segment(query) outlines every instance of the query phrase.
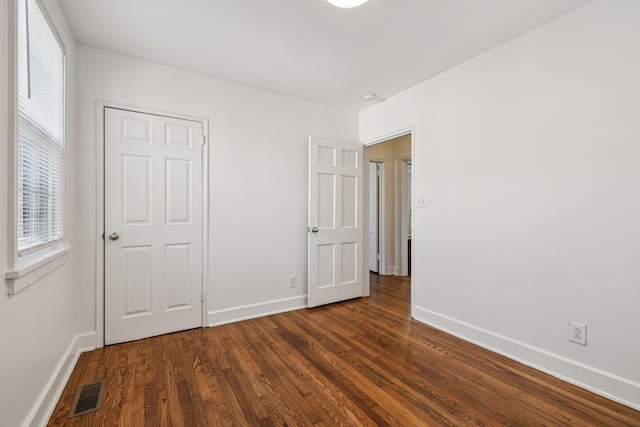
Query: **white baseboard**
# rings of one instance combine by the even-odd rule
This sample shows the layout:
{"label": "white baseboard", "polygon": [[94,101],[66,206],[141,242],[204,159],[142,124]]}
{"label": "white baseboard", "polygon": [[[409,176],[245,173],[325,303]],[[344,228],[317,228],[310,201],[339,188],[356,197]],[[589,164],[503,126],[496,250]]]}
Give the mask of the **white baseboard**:
{"label": "white baseboard", "polygon": [[96,332],[89,333],[79,334],[75,335],[51,376],[47,384],[41,393],[39,398],[24,423],[22,427],[45,427],[69,379],[79,357],[82,352],[90,351],[96,348]]}
{"label": "white baseboard", "polygon": [[385,269],[384,275],[396,275],[397,277],[397,273],[398,269],[394,266],[386,266]]}
{"label": "white baseboard", "polygon": [[88,332],[90,333],[77,334],[76,337],[77,347],[78,351],[78,355],[84,352],[91,351],[97,348],[97,336],[96,332]]}
{"label": "white baseboard", "polygon": [[627,406],[640,411],[640,383],[619,376],[565,357],[495,333],[438,313],[418,306],[413,306],[413,314],[415,319],[426,324],[528,366]]}
{"label": "white baseboard", "polygon": [[207,320],[208,326],[214,326],[231,323],[248,319],[260,317],[299,309],[307,307],[307,295],[296,297],[237,307],[221,310],[208,312]]}

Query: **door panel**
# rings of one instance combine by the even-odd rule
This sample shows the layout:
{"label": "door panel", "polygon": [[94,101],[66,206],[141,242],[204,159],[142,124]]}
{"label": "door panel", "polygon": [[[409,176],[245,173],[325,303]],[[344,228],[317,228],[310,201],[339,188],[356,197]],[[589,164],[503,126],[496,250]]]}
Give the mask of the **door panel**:
{"label": "door panel", "polygon": [[139,224],[149,224],[150,220],[151,206],[151,158],[146,156],[133,156],[124,154],[122,157],[122,201],[123,223],[128,224],[138,223]]}
{"label": "door panel", "polygon": [[318,217],[316,222],[319,229],[331,229],[335,228],[335,195],[336,187],[335,182],[336,178],[335,175],[320,173],[317,176],[318,198],[324,202],[317,207]]}
{"label": "door panel", "polygon": [[362,296],[363,272],[362,263],[362,229],[362,203],[363,147],[359,144],[337,142],[310,136],[309,143],[309,239],[308,282],[308,306],[312,307]]}
{"label": "door panel", "polygon": [[105,345],[127,341],[202,326],[202,312],[203,190],[203,124],[199,122],[110,108],[105,109]]}
{"label": "door panel", "polygon": [[190,244],[174,244],[165,246],[165,262],[168,274],[167,279],[168,295],[168,309],[174,309],[188,307],[191,300],[191,287],[189,281],[189,266],[191,265]]}
{"label": "door panel", "polygon": [[166,159],[165,164],[166,188],[166,213],[167,223],[172,224],[188,224],[191,219],[191,175],[191,160]]}
{"label": "door panel", "polygon": [[150,246],[139,246],[137,247],[122,247],[122,254],[123,261],[121,274],[123,290],[123,309],[122,316],[127,317],[145,314],[151,314],[152,310],[151,303],[152,297],[151,293],[152,289],[151,284],[151,261]]}
{"label": "door panel", "polygon": [[358,193],[357,189],[358,181],[357,177],[353,176],[342,176],[342,207],[341,211],[342,217],[342,228],[354,228],[358,226],[357,216],[358,212],[357,207],[357,201]]}

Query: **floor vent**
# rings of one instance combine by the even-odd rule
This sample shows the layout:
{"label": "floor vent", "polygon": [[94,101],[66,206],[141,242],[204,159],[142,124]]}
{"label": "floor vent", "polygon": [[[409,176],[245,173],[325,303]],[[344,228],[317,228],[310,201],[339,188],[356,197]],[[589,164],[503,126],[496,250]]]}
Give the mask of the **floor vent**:
{"label": "floor vent", "polygon": [[69,417],[70,418],[98,410],[101,404],[104,390],[105,381],[104,379],[90,384],[86,384],[79,387],[76,393]]}

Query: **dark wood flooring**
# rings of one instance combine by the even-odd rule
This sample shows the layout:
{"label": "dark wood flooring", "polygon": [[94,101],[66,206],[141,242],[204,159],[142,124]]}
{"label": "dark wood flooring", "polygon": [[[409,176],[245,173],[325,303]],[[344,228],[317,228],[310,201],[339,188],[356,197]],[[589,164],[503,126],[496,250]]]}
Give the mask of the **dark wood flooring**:
{"label": "dark wood flooring", "polygon": [[[106,347],[82,354],[49,422],[49,426],[338,426],[459,426],[476,425],[549,426],[640,426],[640,412],[616,403],[500,356],[410,319],[409,312],[410,283],[408,278],[371,275],[371,297],[265,317],[217,327],[193,330]],[[77,386],[106,378],[106,389],[103,405],[99,411],[67,420]]]}

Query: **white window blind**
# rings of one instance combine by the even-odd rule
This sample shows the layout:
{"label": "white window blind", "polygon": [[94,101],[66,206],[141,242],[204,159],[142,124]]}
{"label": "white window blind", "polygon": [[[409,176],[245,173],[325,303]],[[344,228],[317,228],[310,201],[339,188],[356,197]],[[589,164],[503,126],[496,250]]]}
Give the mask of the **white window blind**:
{"label": "white window blind", "polygon": [[62,201],[64,130],[64,72],[65,56],[64,49],[44,10],[37,0],[18,0],[18,59],[17,74],[18,78],[17,173],[16,179],[17,191],[17,242],[19,256],[63,239],[63,205]]}

